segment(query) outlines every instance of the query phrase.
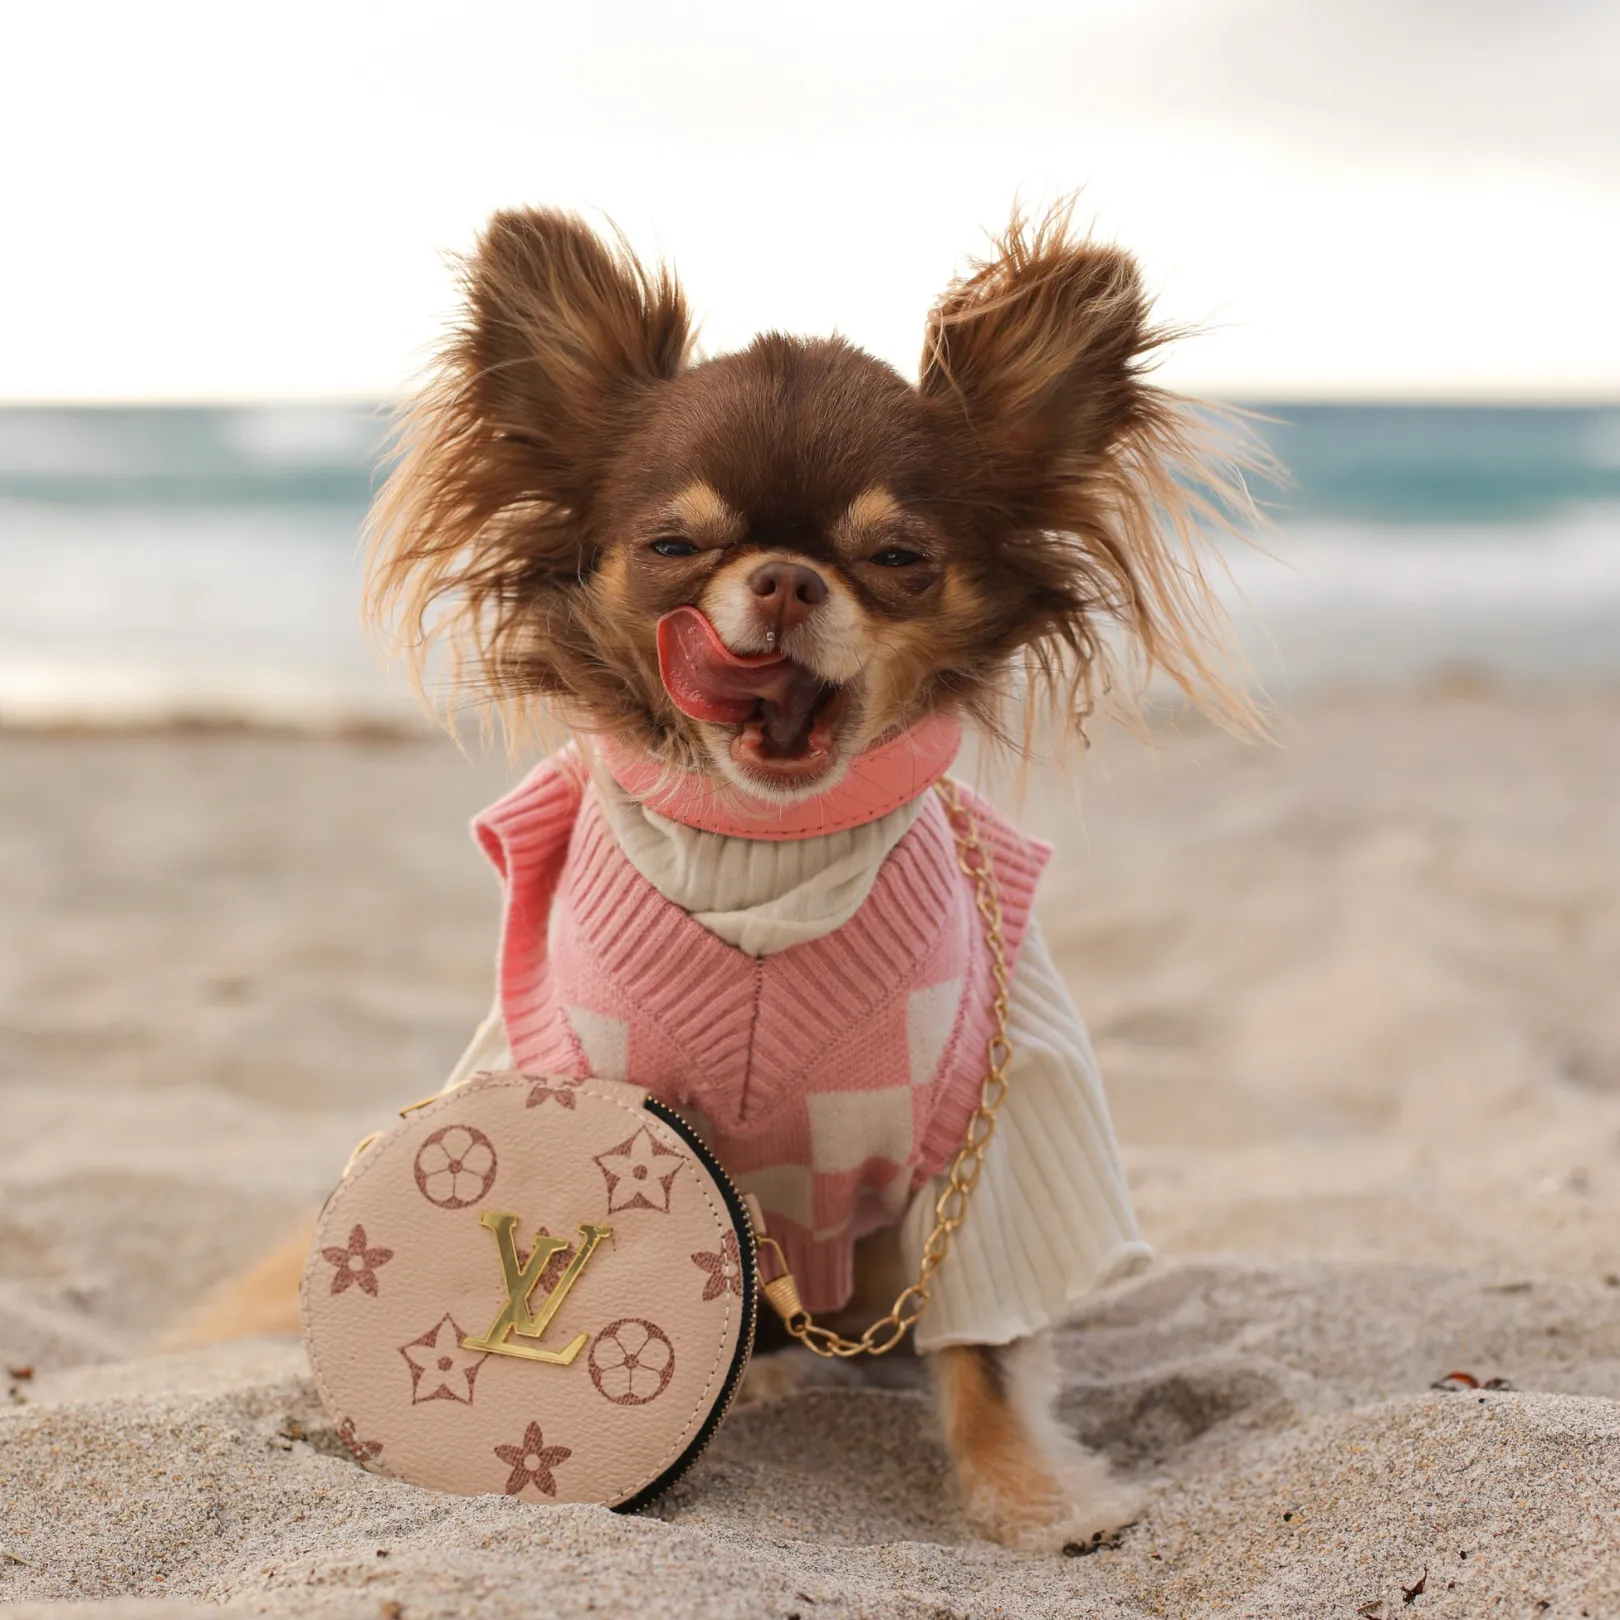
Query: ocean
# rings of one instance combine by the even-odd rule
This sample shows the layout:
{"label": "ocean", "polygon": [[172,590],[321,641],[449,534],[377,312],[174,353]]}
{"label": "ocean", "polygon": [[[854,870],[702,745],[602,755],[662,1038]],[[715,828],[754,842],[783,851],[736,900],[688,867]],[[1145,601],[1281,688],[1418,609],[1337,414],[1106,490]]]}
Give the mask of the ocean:
{"label": "ocean", "polygon": [[[371,406],[0,407],[0,725],[240,720],[318,726],[389,720],[411,711],[402,677],[379,668],[359,628],[358,530],[376,480],[385,421]],[[1273,519],[1261,549],[1227,546],[1228,600],[1257,682],[1280,702],[1326,688],[1384,685],[1460,675],[1539,685],[1620,681],[1620,409],[1272,404],[1248,406],[1291,482],[1257,489]]]}

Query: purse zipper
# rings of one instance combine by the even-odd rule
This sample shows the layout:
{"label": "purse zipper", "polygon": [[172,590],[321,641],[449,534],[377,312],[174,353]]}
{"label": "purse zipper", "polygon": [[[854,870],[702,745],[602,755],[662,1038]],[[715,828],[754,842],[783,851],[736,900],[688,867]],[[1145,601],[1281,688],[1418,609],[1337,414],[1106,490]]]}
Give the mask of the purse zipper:
{"label": "purse zipper", "polygon": [[619,1512],[637,1511],[666,1495],[705,1453],[731,1409],[742,1386],[755,1343],[762,1291],[759,1262],[759,1236],[746,1198],[706,1143],[673,1109],[649,1096],[643,1106],[673,1127],[730,1195],[729,1206],[740,1214],[748,1248],[749,1269],[752,1275],[752,1310],[748,1316],[739,1374],[734,1378],[722,1404],[711,1410],[700,1439],[657,1481],[658,1491],[642,1500],[647,1487],[613,1510]]}

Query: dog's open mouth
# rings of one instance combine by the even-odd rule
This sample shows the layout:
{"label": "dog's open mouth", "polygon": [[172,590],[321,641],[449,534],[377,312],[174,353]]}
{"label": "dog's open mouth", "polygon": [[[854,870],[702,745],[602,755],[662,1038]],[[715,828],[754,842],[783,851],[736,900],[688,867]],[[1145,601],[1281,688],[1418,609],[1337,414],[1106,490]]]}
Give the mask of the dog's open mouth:
{"label": "dog's open mouth", "polygon": [[740,764],[762,767],[774,775],[816,775],[832,761],[837,726],[844,709],[844,690],[783,654],[738,654],[727,647],[706,615],[694,607],[681,607],[663,616],[656,627],[660,675],[673,703],[690,718],[741,728],[731,744],[732,757]]}

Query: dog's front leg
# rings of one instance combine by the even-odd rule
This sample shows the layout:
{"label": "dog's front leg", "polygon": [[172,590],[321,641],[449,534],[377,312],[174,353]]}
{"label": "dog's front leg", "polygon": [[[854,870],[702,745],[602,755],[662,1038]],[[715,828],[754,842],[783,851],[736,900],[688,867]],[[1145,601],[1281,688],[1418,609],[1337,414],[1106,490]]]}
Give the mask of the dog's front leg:
{"label": "dog's front leg", "polygon": [[1106,1460],[1085,1449],[1061,1426],[1053,1409],[1058,1384],[1049,1333],[1001,1346],[949,1346],[930,1355],[947,1444],[954,1462],[966,1515],[976,1531],[1002,1544],[1030,1551],[1057,1551],[1072,1545],[1088,1549],[1134,1520],[1141,1505],[1140,1493],[1113,1476]]}

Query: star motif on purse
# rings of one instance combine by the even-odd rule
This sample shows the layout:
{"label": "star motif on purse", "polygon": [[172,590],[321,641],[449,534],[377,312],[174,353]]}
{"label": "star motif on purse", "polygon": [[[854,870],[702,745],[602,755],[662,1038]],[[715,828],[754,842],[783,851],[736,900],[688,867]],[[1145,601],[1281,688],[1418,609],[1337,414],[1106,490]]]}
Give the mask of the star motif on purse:
{"label": "star motif on purse", "polygon": [[639,1208],[669,1213],[672,1183],[686,1161],[680,1153],[659,1143],[643,1126],[622,1144],[594,1157],[606,1180],[608,1193],[608,1214]]}
{"label": "star motif on purse", "polygon": [[487,1356],[482,1353],[469,1355],[462,1345],[463,1333],[447,1313],[427,1332],[400,1348],[400,1353],[411,1369],[413,1405],[433,1400],[447,1400],[471,1406],[477,1374]]}

